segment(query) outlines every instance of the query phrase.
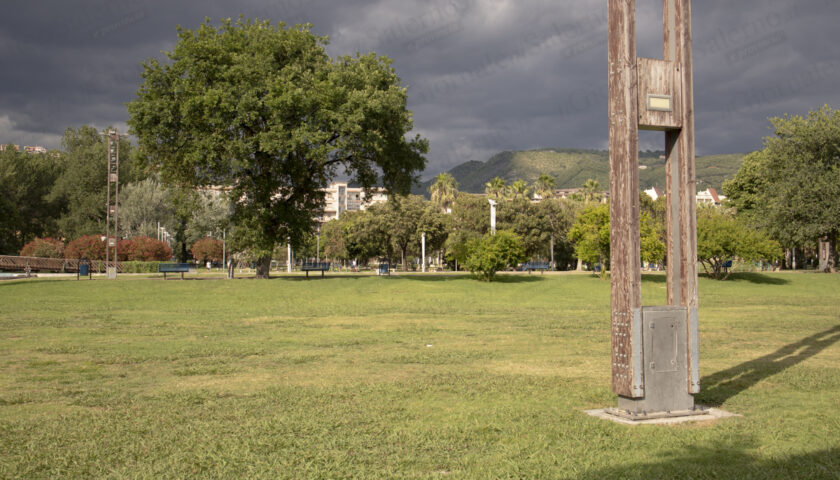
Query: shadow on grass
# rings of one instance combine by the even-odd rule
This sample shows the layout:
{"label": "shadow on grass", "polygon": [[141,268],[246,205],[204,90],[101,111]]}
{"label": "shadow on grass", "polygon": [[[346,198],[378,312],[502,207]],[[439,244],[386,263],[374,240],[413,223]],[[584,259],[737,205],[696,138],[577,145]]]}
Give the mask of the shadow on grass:
{"label": "shadow on grass", "polygon": [[[437,283],[442,282],[470,280],[478,282],[469,273],[459,274],[415,274],[411,273],[407,274],[402,274],[396,273],[389,276],[379,276],[363,274],[361,275],[350,275],[346,274],[336,275],[326,275],[324,278],[319,275],[314,275],[308,278],[296,275],[292,276],[277,275],[270,278],[272,280],[299,281],[324,281],[328,280],[376,278],[386,281],[398,279],[421,282],[432,282]],[[545,280],[539,276],[517,275],[497,275],[494,279],[492,283],[505,283],[510,284],[539,282]],[[254,279],[254,277],[246,277],[250,279]]]}
{"label": "shadow on grass", "polygon": [[840,340],[840,325],[825,331],[812,335],[797,342],[787,345],[772,353],[703,378],[701,382],[702,392],[696,396],[698,403],[713,406],[721,406],[725,401],[741,392],[750,388],[763,379],[779,373],[812,357]]}
{"label": "shadow on grass", "polygon": [[742,446],[728,445],[715,448],[690,447],[683,451],[666,453],[660,461],[620,466],[588,471],[578,478],[586,480],[617,479],[712,478],[741,479],[780,479],[785,478],[836,479],[840,464],[840,449],[836,448],[808,453],[768,459],[745,452]]}
{"label": "shadow on grass", "polygon": [[730,282],[745,282],[763,285],[786,285],[790,283],[790,280],[776,276],[772,276],[759,273],[748,273],[734,273],[725,281]]}

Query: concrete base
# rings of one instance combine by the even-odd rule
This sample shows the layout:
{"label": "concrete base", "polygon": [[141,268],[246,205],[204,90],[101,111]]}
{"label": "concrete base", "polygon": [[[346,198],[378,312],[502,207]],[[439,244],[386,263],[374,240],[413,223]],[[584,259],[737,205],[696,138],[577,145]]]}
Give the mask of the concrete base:
{"label": "concrete base", "polygon": [[698,406],[696,411],[684,412],[686,415],[676,416],[679,412],[672,412],[672,414],[667,416],[652,414],[645,416],[632,417],[625,415],[618,415],[613,413],[617,409],[606,409],[588,410],[584,412],[591,416],[621,424],[632,425],[663,425],[715,420],[732,417],[740,417],[740,415],[735,414],[714,408],[707,408]]}

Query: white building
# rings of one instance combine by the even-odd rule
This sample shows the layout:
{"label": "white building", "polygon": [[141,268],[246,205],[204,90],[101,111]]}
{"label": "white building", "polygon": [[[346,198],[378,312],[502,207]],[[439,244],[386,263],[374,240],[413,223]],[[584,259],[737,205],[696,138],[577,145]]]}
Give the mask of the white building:
{"label": "white building", "polygon": [[644,191],[645,195],[646,194],[655,201],[659,198],[664,196],[664,192],[657,187],[653,187]]}
{"label": "white building", "polygon": [[346,211],[360,211],[365,210],[372,205],[383,203],[387,201],[388,197],[384,189],[378,188],[374,189],[371,196],[367,197],[363,188],[350,187],[346,182],[333,182],[326,190],[325,204],[323,212],[319,219],[321,223],[335,219],[339,219],[341,214]]}
{"label": "white building", "polygon": [[721,205],[721,202],[726,199],[726,197],[717,193],[717,192],[713,187],[708,189],[697,193],[696,200],[698,204],[711,204],[717,206]]}

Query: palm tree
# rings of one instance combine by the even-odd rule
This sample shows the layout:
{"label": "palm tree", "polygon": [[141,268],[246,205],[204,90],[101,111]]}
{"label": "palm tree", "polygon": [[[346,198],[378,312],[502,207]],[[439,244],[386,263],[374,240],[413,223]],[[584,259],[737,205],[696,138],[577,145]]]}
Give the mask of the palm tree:
{"label": "palm tree", "polygon": [[553,198],[556,187],[556,180],[553,176],[543,173],[534,184],[534,192],[542,199]]}
{"label": "palm tree", "polygon": [[602,194],[600,190],[600,186],[598,181],[593,179],[588,179],[585,183],[583,187],[582,191],[585,201],[589,202],[593,201],[597,201],[601,199]]}
{"label": "palm tree", "polygon": [[490,182],[486,183],[485,187],[485,191],[487,195],[490,199],[496,200],[500,200],[505,197],[506,189],[506,182],[499,177],[494,177]]}
{"label": "palm tree", "polygon": [[510,193],[513,200],[522,199],[528,199],[530,192],[530,188],[527,182],[521,179],[513,182],[510,188]]}
{"label": "palm tree", "polygon": [[439,207],[442,212],[446,213],[450,211],[451,206],[455,199],[458,193],[458,183],[451,174],[445,172],[439,174],[436,178],[435,182],[429,187],[429,192],[431,196],[431,201]]}

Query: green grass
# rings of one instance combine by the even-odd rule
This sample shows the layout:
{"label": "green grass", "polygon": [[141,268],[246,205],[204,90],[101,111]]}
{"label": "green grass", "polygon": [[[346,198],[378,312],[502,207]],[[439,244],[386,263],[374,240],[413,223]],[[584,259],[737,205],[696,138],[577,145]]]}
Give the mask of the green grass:
{"label": "green grass", "polygon": [[[697,400],[744,416],[711,423],[674,426],[623,426],[587,417],[582,411],[616,404],[609,387],[609,282],[582,275],[510,276],[490,285],[461,277],[358,277],[167,281],[122,276],[118,281],[37,280],[0,282],[0,478],[87,477],[347,478],[840,478],[840,276],[809,274],[739,274],[726,283],[701,279],[701,365],[704,387]],[[644,280],[645,304],[664,303],[664,277],[651,275]]]}

